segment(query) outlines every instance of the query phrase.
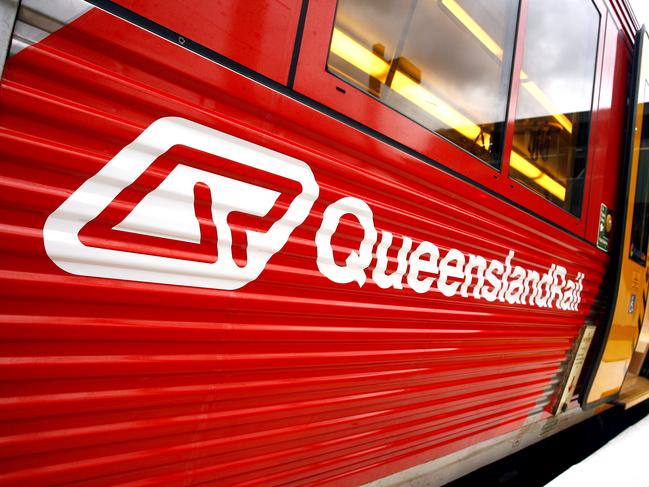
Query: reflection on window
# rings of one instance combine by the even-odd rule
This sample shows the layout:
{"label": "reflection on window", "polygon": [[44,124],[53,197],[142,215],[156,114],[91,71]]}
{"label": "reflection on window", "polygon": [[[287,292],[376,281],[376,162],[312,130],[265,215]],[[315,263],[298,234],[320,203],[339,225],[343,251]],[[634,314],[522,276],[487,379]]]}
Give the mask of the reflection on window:
{"label": "reflection on window", "polygon": [[638,173],[633,214],[630,249],[630,258],[644,265],[647,259],[646,255],[649,242],[649,103],[649,85],[646,80],[644,84],[639,87],[637,104],[638,115],[636,119],[636,133],[640,133],[640,137],[634,140],[634,157],[638,157]]}
{"label": "reflection on window", "polygon": [[327,67],[330,72],[361,89],[431,130],[447,138],[492,165],[498,165],[502,154],[503,137],[518,0],[339,0]]}
{"label": "reflection on window", "polygon": [[510,160],[510,175],[556,204],[578,216],[581,208],[591,113],[599,20],[599,14],[590,0],[529,0],[522,69],[520,73],[520,82],[513,145]]}

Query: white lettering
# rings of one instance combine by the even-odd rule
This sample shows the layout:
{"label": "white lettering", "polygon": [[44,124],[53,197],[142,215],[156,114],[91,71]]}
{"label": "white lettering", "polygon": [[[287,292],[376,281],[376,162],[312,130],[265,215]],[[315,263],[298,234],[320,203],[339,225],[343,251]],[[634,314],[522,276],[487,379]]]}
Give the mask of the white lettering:
{"label": "white lettering", "polygon": [[[463,269],[465,264],[465,257],[458,249],[451,249],[441,261],[439,267],[439,277],[437,286],[442,294],[449,297],[455,295],[460,284],[460,280],[449,284],[447,279],[452,278],[460,279],[464,277],[464,273]],[[450,263],[454,261],[454,265]]]}
{"label": "white lettering", "polygon": [[486,279],[491,286],[491,290],[487,287],[482,287],[482,297],[491,302],[496,300],[501,286],[501,281],[498,275],[502,274],[504,269],[503,263],[495,259],[491,261],[491,262],[486,272]]}
{"label": "white lettering", "polygon": [[[435,278],[429,277],[419,280],[419,272],[433,273],[434,274],[438,272],[438,268],[437,264],[439,257],[439,249],[433,243],[424,240],[411,255],[409,261],[410,267],[407,279],[408,284],[416,293],[426,293],[431,287]],[[428,259],[423,259],[423,255],[429,255]]]}
{"label": "white lettering", "polygon": [[472,273],[474,268],[477,270],[476,275],[477,281],[473,290],[473,295],[474,299],[480,299],[480,292],[484,282],[484,274],[487,267],[487,261],[481,256],[477,256],[469,253],[469,260],[464,270],[465,276],[465,280],[461,288],[461,297],[468,297],[468,289],[472,281],[473,275]]}
{"label": "white lettering", "polygon": [[[372,258],[372,250],[377,238],[377,232],[374,226],[372,212],[369,206],[363,201],[357,198],[345,197],[328,206],[324,212],[322,224],[316,235],[315,240],[317,251],[317,266],[321,273],[334,282],[343,284],[355,281],[361,288],[366,281],[365,269],[370,265]],[[333,235],[337,228],[342,216],[350,213],[357,218],[364,232],[364,236],[359,247],[358,251],[353,250],[346,259],[344,266],[340,266],[335,262],[331,240]]]}
{"label": "white lettering", "polygon": [[505,293],[508,287],[508,280],[511,273],[511,262],[514,256],[514,251],[510,250],[506,258],[505,263],[505,270],[502,276],[501,281],[502,286],[500,292],[497,299],[501,302],[505,302]]}
{"label": "white lettering", "polygon": [[535,294],[535,301],[536,305],[543,308],[548,307],[548,301],[550,294],[550,289],[552,284],[555,265],[556,264],[552,264],[550,270],[542,275],[540,280],[538,284],[537,290]]}
{"label": "white lettering", "polygon": [[554,272],[552,285],[550,289],[550,296],[548,302],[548,307],[553,307],[552,303],[557,297],[556,306],[560,310],[560,303],[562,295],[562,289],[565,285],[566,279],[566,275],[567,271],[564,267],[557,265]]}
{"label": "white lettering", "polygon": [[505,297],[508,303],[513,304],[521,304],[521,297],[524,291],[524,280],[526,273],[524,269],[516,265],[512,273],[512,280],[509,284]]}
{"label": "white lettering", "polygon": [[382,237],[377,249],[377,262],[372,274],[372,278],[377,285],[383,289],[393,288],[398,289],[403,289],[402,281],[403,277],[407,270],[408,261],[407,256],[411,249],[412,245],[412,240],[406,236],[403,237],[403,243],[397,255],[397,269],[389,275],[387,273],[388,260],[387,253],[392,244],[392,233],[386,231],[382,231]]}

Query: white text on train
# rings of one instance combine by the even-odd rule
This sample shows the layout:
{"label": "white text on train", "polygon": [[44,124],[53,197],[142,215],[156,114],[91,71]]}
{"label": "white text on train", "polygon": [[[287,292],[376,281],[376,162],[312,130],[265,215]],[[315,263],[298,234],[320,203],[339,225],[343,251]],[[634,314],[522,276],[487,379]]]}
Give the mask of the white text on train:
{"label": "white text on train", "polygon": [[[417,293],[426,293],[436,289],[448,298],[458,294],[464,298],[483,299],[490,302],[496,301],[547,308],[577,311],[581,298],[584,274],[579,272],[574,279],[568,279],[566,267],[553,263],[546,272],[541,273],[514,264],[515,251],[510,250],[503,263],[500,259],[487,260],[484,256],[463,253],[457,249],[451,248],[443,256],[436,244],[423,240],[410,252],[413,245],[412,239],[404,235],[402,246],[398,252],[396,269],[389,273],[387,253],[394,237],[391,232],[382,229],[375,257],[372,251],[380,234],[375,227],[371,208],[364,201],[351,197],[346,197],[330,205],[324,212],[322,225],[316,235],[317,263],[319,271],[335,283],[348,283],[355,282],[362,287],[367,281],[366,271],[376,258],[371,280],[380,288],[402,289],[404,282]],[[364,236],[357,250],[351,252],[342,266],[335,262],[331,240],[342,217],[351,213],[359,222],[364,232]]]}

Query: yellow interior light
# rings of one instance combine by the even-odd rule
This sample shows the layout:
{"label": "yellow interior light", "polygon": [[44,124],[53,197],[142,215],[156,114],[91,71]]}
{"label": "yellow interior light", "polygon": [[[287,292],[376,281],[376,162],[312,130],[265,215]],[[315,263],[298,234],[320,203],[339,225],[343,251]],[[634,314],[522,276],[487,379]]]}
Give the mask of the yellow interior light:
{"label": "yellow interior light", "polygon": [[[458,4],[456,0],[442,0],[442,3],[467,29],[470,32],[491,52],[502,61],[503,51],[496,41],[486,33],[482,27]],[[545,93],[534,82],[530,80],[527,74],[521,70],[519,79],[523,80],[522,86],[547,110],[548,114],[552,116],[571,134],[573,127],[571,122],[564,114],[559,112]]]}
{"label": "yellow interior light", "polygon": [[[489,134],[484,133],[482,138],[480,127],[432,93],[397,69],[389,87],[420,108],[471,140],[478,140],[479,145],[489,147],[490,139]],[[372,53],[366,48],[338,29],[334,29],[331,48],[332,52],[364,72],[384,82],[389,69],[388,63]]]}
{"label": "yellow interior light", "polygon": [[[555,119],[571,134],[573,127],[571,122],[564,114],[560,113],[554,106],[552,102],[542,90],[538,86],[533,80],[522,81],[522,85]],[[521,72],[521,78],[525,73]]]}
{"label": "yellow interior light", "polygon": [[499,45],[461,6],[454,0],[442,0],[442,4],[492,53],[498,58],[502,60],[503,52],[502,48]]}
{"label": "yellow interior light", "polygon": [[[480,145],[486,148],[490,145],[490,134],[482,133],[482,129],[468,118],[450,106],[437,96],[403,73],[398,70],[394,73],[390,88],[417,106],[445,124],[471,140],[475,140]],[[331,51],[364,72],[376,78],[385,80],[390,65],[338,29],[334,29]],[[510,160],[510,166],[563,201],[565,200],[566,188],[518,153],[512,150]]]}
{"label": "yellow interior light", "polygon": [[397,71],[394,76],[391,86],[392,89],[408,100],[436,118],[448,126],[461,133],[470,140],[477,140],[481,131],[480,127],[432,93],[402,73]]}
{"label": "yellow interior light", "polygon": [[379,57],[338,29],[334,29],[330,49],[330,51],[352,64],[369,75],[384,83],[389,69],[389,63]]}
{"label": "yellow interior light", "polygon": [[514,169],[533,181],[540,186],[558,198],[562,201],[565,201],[566,193],[566,188],[561,184],[548,175],[521,155],[515,151],[511,151],[510,162],[510,167]]}

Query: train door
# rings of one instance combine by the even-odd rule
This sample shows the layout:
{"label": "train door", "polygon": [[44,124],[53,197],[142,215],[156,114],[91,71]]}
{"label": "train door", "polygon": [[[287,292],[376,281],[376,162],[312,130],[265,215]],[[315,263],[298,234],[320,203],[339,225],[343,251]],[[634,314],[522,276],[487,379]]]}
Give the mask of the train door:
{"label": "train door", "polygon": [[[622,208],[623,214],[619,216],[621,234],[619,240],[616,282],[613,288],[612,305],[603,343],[596,357],[595,364],[585,388],[581,403],[585,406],[593,406],[617,396],[618,401],[625,403],[628,407],[649,397],[649,380],[639,375],[646,353],[646,341],[649,334],[649,326],[647,318],[647,304],[649,280],[649,270],[647,259],[649,236],[649,43],[649,38],[643,26],[636,37],[631,86],[630,120],[626,148],[626,179],[625,204]],[[605,226],[611,222],[603,218],[601,224]]]}

